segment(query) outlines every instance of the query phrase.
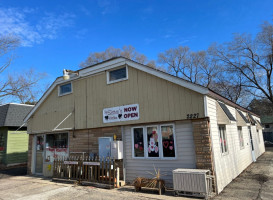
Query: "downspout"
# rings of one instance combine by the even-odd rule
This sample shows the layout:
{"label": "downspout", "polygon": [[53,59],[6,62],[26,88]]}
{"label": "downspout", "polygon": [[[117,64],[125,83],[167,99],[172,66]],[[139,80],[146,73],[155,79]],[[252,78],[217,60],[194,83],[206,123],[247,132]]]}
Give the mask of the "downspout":
{"label": "downspout", "polygon": [[126,182],[126,166],[125,161],[126,163],[125,152],[125,139],[124,126],[121,126],[122,137],[123,149],[123,177],[125,184]]}

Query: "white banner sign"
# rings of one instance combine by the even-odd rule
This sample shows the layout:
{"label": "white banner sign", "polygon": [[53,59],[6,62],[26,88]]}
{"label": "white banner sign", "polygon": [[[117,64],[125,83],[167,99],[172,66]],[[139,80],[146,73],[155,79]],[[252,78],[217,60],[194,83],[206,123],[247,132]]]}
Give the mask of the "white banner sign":
{"label": "white banner sign", "polygon": [[117,107],[107,108],[103,109],[103,122],[105,123],[109,123],[122,121],[137,120],[139,119],[139,104],[133,104],[129,105],[121,106]]}
{"label": "white banner sign", "polygon": [[96,166],[95,165],[99,166],[100,164],[100,162],[83,162],[83,165],[91,165],[94,166],[92,165]]}
{"label": "white banner sign", "polygon": [[77,165],[79,163],[76,161],[64,161],[64,164],[70,164]]}

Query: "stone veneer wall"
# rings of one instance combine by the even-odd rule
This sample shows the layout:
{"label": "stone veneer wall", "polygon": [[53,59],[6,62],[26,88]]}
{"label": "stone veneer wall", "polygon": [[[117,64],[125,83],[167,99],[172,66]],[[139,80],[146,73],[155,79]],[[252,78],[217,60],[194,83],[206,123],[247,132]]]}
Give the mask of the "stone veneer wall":
{"label": "stone veneer wall", "polygon": [[[210,135],[209,118],[205,118],[203,119],[194,120],[192,121],[193,129],[193,134],[195,146],[196,158],[196,168],[199,169],[208,169],[210,170],[212,175],[215,175],[214,172],[213,156],[212,149],[211,139]],[[213,189],[215,192],[216,186],[216,180],[214,177],[213,182]]]}
{"label": "stone veneer wall", "polygon": [[34,135],[29,134],[28,149],[28,154],[27,169],[27,174],[31,174],[31,170],[32,156],[32,146]]}
{"label": "stone veneer wall", "polygon": [[[86,152],[88,156],[90,154],[88,153],[93,153],[98,154],[99,149],[98,140],[99,137],[113,137],[115,133],[117,137],[117,140],[122,140],[122,138],[121,127],[117,126],[115,127],[106,127],[102,128],[88,129],[80,130],[70,131],[69,138],[69,152]],[[117,161],[120,171],[120,179],[123,179],[123,164],[122,159],[121,161]]]}
{"label": "stone veneer wall", "polygon": [[[98,154],[99,149],[98,142],[98,138],[101,137],[113,137],[115,133],[117,136],[117,140],[122,140],[122,136],[121,129],[120,127],[105,127],[107,128],[102,128],[90,129],[80,130],[70,131],[69,134],[69,152],[85,152],[89,155],[90,152]],[[27,173],[31,175],[32,154],[32,143],[34,135],[29,135],[28,152],[28,156]],[[120,177],[122,180],[123,176],[123,163],[122,161],[118,161],[118,165],[120,169]]]}

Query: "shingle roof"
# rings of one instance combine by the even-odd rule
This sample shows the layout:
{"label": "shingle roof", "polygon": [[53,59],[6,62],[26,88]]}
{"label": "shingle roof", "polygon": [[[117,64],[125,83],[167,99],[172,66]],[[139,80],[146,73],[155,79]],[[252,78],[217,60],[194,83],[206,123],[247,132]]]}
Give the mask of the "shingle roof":
{"label": "shingle roof", "polygon": [[23,125],[23,120],[33,107],[32,105],[9,103],[11,104],[0,105],[0,127],[19,127]]}

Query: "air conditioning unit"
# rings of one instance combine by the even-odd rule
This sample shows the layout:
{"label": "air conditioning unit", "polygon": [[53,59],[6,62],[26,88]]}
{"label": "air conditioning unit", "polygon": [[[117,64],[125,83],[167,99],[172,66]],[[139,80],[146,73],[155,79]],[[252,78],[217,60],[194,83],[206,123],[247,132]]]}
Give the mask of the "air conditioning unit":
{"label": "air conditioning unit", "polygon": [[173,184],[174,190],[176,195],[180,194],[190,196],[195,196],[208,198],[212,190],[212,178],[213,178],[210,174],[210,170],[194,169],[176,169],[174,170],[173,171]]}

